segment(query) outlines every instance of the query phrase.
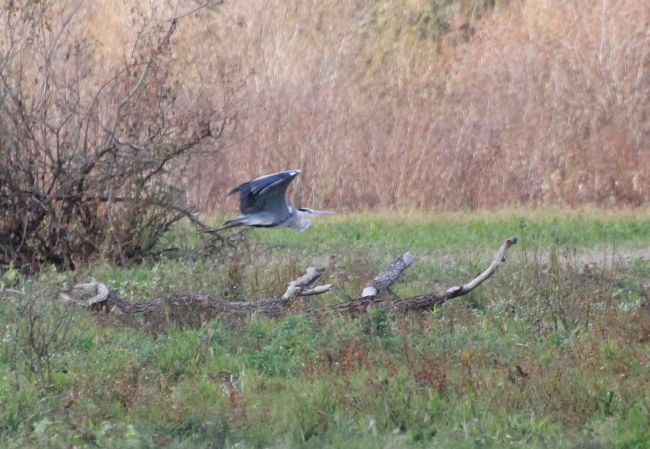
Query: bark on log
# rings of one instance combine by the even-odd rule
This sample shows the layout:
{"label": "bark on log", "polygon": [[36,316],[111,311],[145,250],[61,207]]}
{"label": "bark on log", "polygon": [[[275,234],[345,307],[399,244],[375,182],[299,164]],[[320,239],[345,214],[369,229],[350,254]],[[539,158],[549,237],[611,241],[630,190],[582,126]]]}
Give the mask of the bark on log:
{"label": "bark on log", "polygon": [[178,294],[172,297],[134,303],[122,298],[114,290],[109,290],[105,284],[96,282],[76,285],[71,290],[59,292],[59,297],[64,301],[113,314],[124,315],[143,315],[147,316],[163,314],[170,317],[175,321],[187,321],[187,317],[193,314],[201,321],[219,316],[247,316],[259,313],[272,317],[278,317],[291,312],[291,304],[297,297],[318,295],[326,292],[333,288],[331,284],[312,286],[325,270],[320,267],[308,267],[305,274],[289,283],[287,290],[281,297],[273,297],[250,302],[231,301],[209,295],[197,294]]}
{"label": "bark on log", "polygon": [[63,300],[111,313],[132,316],[138,315],[149,317],[162,315],[171,318],[174,322],[199,324],[207,320],[219,317],[245,317],[260,313],[270,317],[280,317],[288,314],[299,313],[313,315],[329,312],[344,315],[358,315],[363,314],[373,307],[384,307],[396,312],[417,311],[429,309],[443,304],[449,300],[469,293],[491,277],[505,261],[505,256],[509,248],[517,242],[517,238],[513,236],[503,242],[487,269],[463,285],[451,287],[442,292],[426,294],[398,300],[377,296],[380,291],[387,288],[395,282],[399,276],[414,261],[414,256],[407,252],[391,264],[388,269],[373,279],[364,290],[366,294],[354,300],[334,305],[296,308],[292,307],[298,297],[316,295],[331,290],[332,284],[312,287],[324,272],[323,268],[309,267],[304,275],[289,283],[287,290],[283,296],[263,299],[251,302],[233,302],[209,295],[193,294],[178,294],[170,297],[139,303],[133,303],[122,298],[101,283],[79,284],[69,291],[60,292],[60,296]]}
{"label": "bark on log", "polygon": [[415,257],[411,252],[407,252],[391,263],[389,267],[374,278],[363,290],[361,296],[363,298],[376,297],[381,291],[386,289],[396,282],[402,272],[406,269],[413,263]]}

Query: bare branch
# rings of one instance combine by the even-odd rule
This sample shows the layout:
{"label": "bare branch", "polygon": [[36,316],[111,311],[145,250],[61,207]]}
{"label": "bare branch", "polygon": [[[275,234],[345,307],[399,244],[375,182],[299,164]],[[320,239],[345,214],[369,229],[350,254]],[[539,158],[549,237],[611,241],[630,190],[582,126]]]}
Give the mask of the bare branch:
{"label": "bare branch", "polygon": [[462,286],[455,286],[448,289],[445,293],[447,295],[451,298],[469,293],[492,276],[500,266],[504,264],[506,260],[505,257],[507,250],[513,245],[517,243],[517,237],[513,236],[505,240],[495,255],[492,262],[488,268],[478,276]]}
{"label": "bare branch", "polygon": [[382,291],[388,288],[397,281],[401,273],[411,265],[415,259],[415,255],[410,252],[407,252],[392,262],[389,267],[374,278],[363,290],[361,297],[375,297]]}
{"label": "bare branch", "polygon": [[[225,0],[208,0],[186,12],[179,14],[175,11],[174,17],[170,20],[177,21],[185,17],[192,15],[198,11],[209,6],[214,6],[223,4]],[[177,10],[180,5],[180,1],[177,5]]]}
{"label": "bare branch", "polygon": [[517,242],[517,237],[513,236],[505,240],[498,250],[493,260],[487,269],[482,273],[462,286],[455,286],[438,293],[432,293],[393,301],[385,299],[379,301],[373,297],[364,297],[351,301],[333,306],[332,309],[338,313],[353,314],[362,314],[367,312],[369,308],[376,306],[386,307],[396,311],[423,310],[429,309],[443,304],[447,301],[454,298],[465,295],[476,288],[492,276],[505,261],[505,257],[507,250]]}
{"label": "bare branch", "polygon": [[307,268],[306,273],[302,276],[289,283],[287,290],[282,297],[284,300],[288,300],[297,296],[307,296],[320,294],[329,291],[333,285],[330,284],[322,286],[311,287],[316,280],[321,276],[324,271],[323,267],[315,267],[311,266]]}

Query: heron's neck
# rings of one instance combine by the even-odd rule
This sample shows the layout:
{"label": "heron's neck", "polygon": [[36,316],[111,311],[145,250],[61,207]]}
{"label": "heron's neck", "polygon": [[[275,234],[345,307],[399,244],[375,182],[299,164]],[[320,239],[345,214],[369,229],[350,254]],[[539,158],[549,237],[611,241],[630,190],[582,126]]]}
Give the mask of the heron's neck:
{"label": "heron's neck", "polygon": [[308,213],[299,210],[289,206],[289,211],[290,215],[289,219],[285,222],[285,226],[299,231],[305,231],[310,225],[310,218]]}

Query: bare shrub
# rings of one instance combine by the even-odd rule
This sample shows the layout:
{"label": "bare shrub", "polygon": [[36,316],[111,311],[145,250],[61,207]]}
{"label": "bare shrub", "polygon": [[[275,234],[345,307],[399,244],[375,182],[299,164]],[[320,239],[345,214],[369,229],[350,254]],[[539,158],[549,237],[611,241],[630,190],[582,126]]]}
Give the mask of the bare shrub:
{"label": "bare shrub", "polygon": [[98,44],[84,33],[89,8],[86,3],[70,1],[6,1],[0,9],[0,257],[0,263],[35,269],[45,262],[70,269],[91,257],[102,256],[121,263],[140,258],[151,252],[164,232],[174,223],[191,214],[181,179],[185,176],[186,156],[208,150],[222,134],[226,123],[209,100],[191,101],[184,93],[174,54],[174,33],[184,13],[174,10],[158,12],[135,8],[131,9],[132,43],[119,62],[106,63],[101,57]]}
{"label": "bare shrub", "polygon": [[68,335],[73,317],[69,310],[58,307],[54,307],[47,301],[31,298],[21,298],[21,302],[17,309],[16,320],[10,325],[11,353],[11,361],[14,371],[19,360],[23,361],[29,370],[35,377],[39,386],[48,387],[52,384],[52,376],[57,364],[57,358],[69,349],[72,344]]}

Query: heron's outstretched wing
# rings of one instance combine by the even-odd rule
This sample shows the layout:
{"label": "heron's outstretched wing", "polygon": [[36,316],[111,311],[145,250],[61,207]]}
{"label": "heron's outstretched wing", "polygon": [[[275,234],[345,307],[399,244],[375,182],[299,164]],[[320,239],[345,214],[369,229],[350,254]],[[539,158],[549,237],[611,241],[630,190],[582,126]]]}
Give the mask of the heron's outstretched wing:
{"label": "heron's outstretched wing", "polygon": [[238,192],[240,196],[240,210],[242,214],[253,214],[265,212],[274,214],[275,222],[281,222],[287,219],[289,215],[289,210],[285,195],[287,188],[290,183],[300,172],[300,170],[289,170],[256,178],[240,185],[228,193],[228,196]]}

